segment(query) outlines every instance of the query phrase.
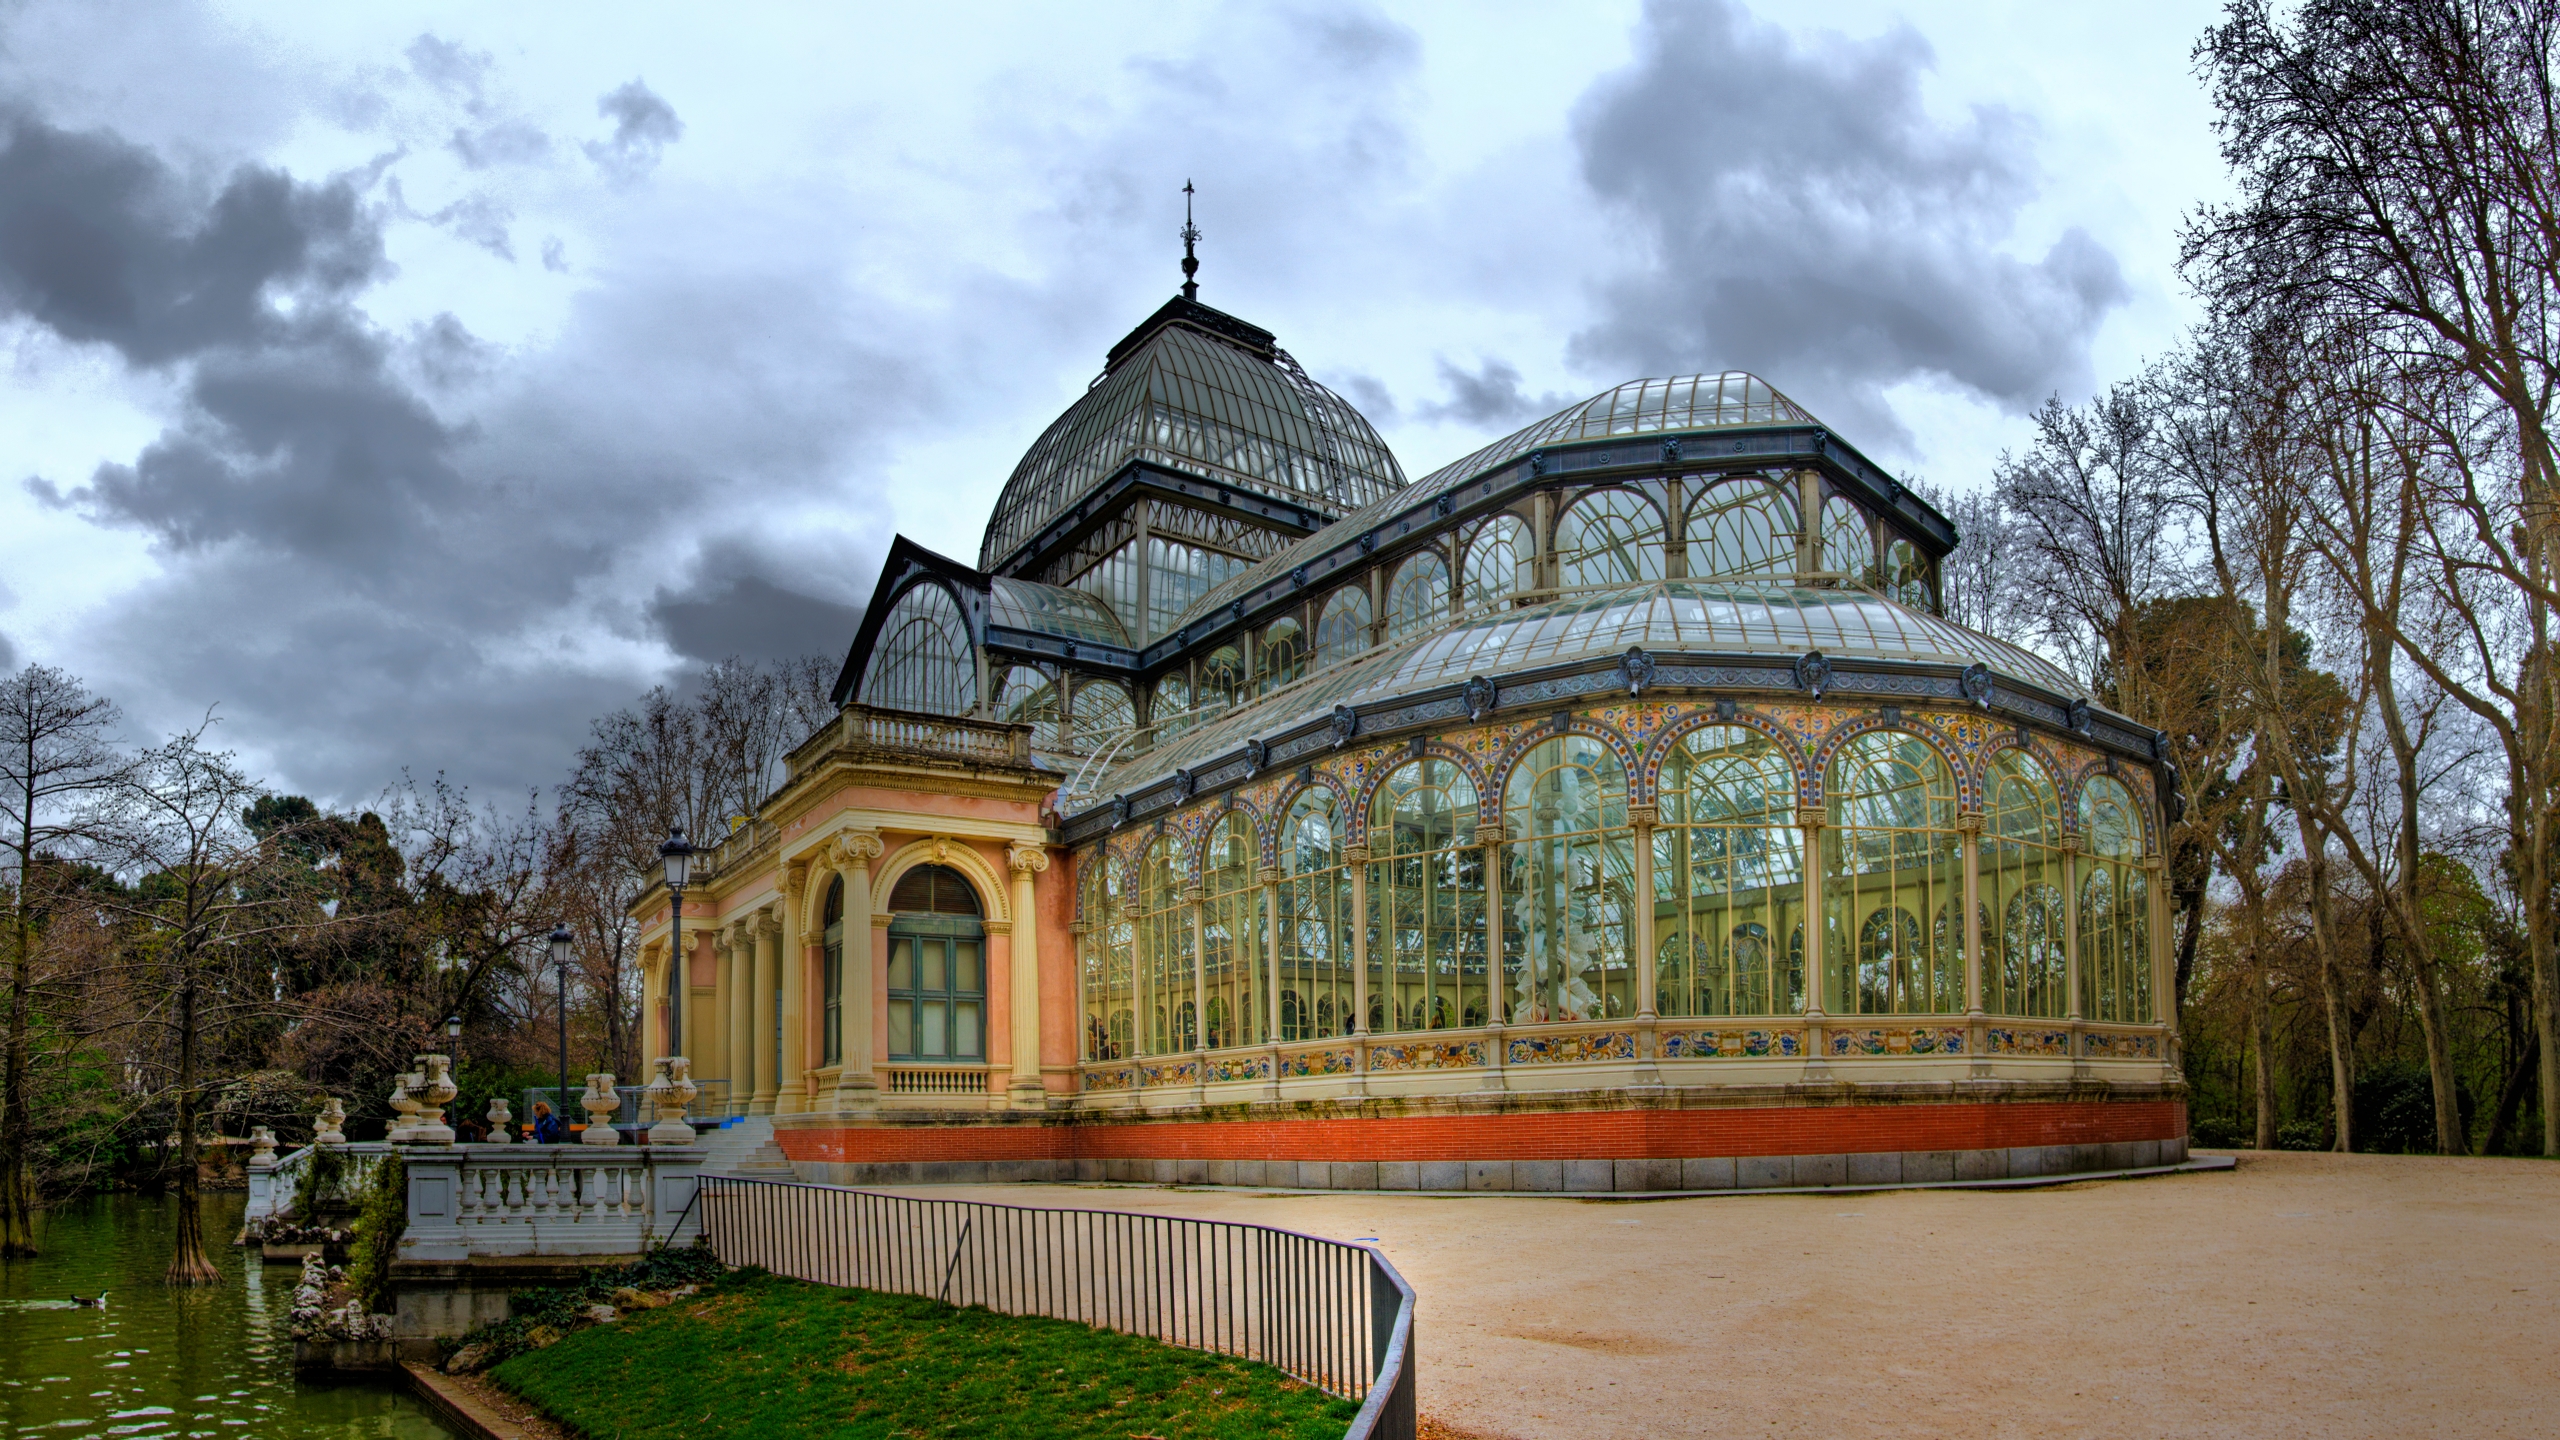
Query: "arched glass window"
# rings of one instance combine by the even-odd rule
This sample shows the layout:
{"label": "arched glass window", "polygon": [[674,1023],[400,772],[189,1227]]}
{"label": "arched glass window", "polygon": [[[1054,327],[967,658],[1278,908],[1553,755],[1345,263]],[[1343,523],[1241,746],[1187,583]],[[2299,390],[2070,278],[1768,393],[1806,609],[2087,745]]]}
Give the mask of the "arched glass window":
{"label": "arched glass window", "polygon": [[1530,526],[1514,515],[1497,515],[1480,524],[1465,541],[1458,604],[1470,613],[1499,607],[1516,592],[1528,587],[1525,574],[1532,556]]}
{"label": "arched glass window", "polygon": [[822,910],[823,985],[821,1065],[840,1065],[842,1061],[842,1008],[845,968],[844,884],[841,876],[831,877]]}
{"label": "arched glass window", "polygon": [[1207,715],[1232,706],[1246,694],[1246,672],[1242,653],[1235,644],[1221,645],[1199,664],[1194,695],[1195,714]]}
{"label": "arched glass window", "polygon": [[984,931],[975,891],[964,876],[945,867],[926,865],[906,871],[893,889],[889,905],[895,916],[888,932],[887,1002],[888,1056],[891,1060],[974,1061],[984,1060]]}
{"label": "arched glass window", "polygon": [[1175,849],[1169,837],[1157,837],[1140,862],[1137,928],[1137,964],[1142,1014],[1152,1017],[1143,1053],[1162,1054],[1196,1047],[1196,1030],[1179,1031],[1175,1024],[1189,1011],[1194,978],[1192,961],[1194,941],[1189,904],[1183,899],[1183,880]]}
{"label": "arched glass window", "polygon": [[1408,762],[1384,778],[1374,796],[1367,834],[1372,858],[1368,873],[1368,957],[1373,1029],[1416,1029],[1485,1023],[1491,1004],[1484,943],[1486,890],[1481,847],[1477,844],[1478,796],[1463,770],[1447,760],[1428,758]]}
{"label": "arched glass window", "polygon": [[2056,789],[2042,766],[2025,752],[2008,749],[1995,758],[1988,777],[1980,883],[1984,908],[1996,930],[1986,933],[1982,1001],[1988,1014],[2061,1019],[2067,1012],[2065,931],[2066,907],[2060,807]]}
{"label": "arched glass window", "polygon": [[1077,753],[1092,753],[1105,747],[1135,726],[1134,705],[1126,688],[1116,681],[1078,677],[1070,690],[1071,715],[1069,748]]}
{"label": "arched glass window", "polygon": [[1352,957],[1353,893],[1342,852],[1345,842],[1339,802],[1330,790],[1318,786],[1299,795],[1283,822],[1279,841],[1281,878],[1279,900],[1281,980],[1285,990],[1299,997],[1295,1031],[1284,1011],[1282,1040],[1318,1039],[1347,1031],[1353,988]]}
{"label": "arched glass window", "polygon": [[1221,819],[1208,837],[1203,862],[1204,897],[1203,924],[1205,977],[1208,991],[1206,1045],[1211,1048],[1257,1043],[1264,1038],[1255,1028],[1256,997],[1263,995],[1268,951],[1261,892],[1254,879],[1259,846],[1250,814],[1237,809]]}
{"label": "arched glass window", "polygon": [[2148,1023],[2154,1018],[2149,916],[2149,877],[2142,865],[2144,849],[2139,813],[2128,789],[2112,776],[2093,776],[2082,788],[2080,814],[2085,858],[2079,905],[2079,944],[2083,1014],[2090,1019],[2122,1023]]}
{"label": "arched glass window", "polygon": [[1897,602],[1912,608],[1927,611],[1934,610],[1930,584],[1930,568],[1926,556],[1908,540],[1896,539],[1887,547],[1885,575],[1886,594]]}
{"label": "arched glass window", "polygon": [[1131,963],[1134,932],[1127,913],[1118,870],[1099,846],[1079,859],[1084,897],[1084,938],[1085,1059],[1107,1062],[1128,1057],[1133,1038],[1134,990]]}
{"label": "arched glass window", "polygon": [[1788,488],[1756,477],[1733,477],[1706,485],[1686,514],[1687,571],[1692,578],[1793,576],[1797,568],[1798,508]]}
{"label": "arched glass window", "polygon": [[1150,722],[1155,739],[1159,742],[1170,739],[1186,730],[1192,722],[1191,705],[1191,689],[1187,676],[1176,671],[1160,677],[1155,683],[1150,709]]}
{"label": "arched glass window", "polygon": [[929,581],[913,585],[897,599],[880,627],[859,694],[864,703],[885,708],[953,716],[968,714],[977,704],[975,652],[964,617],[948,589]]}
{"label": "arched glass window", "polygon": [[1872,584],[1877,567],[1874,537],[1865,513],[1853,502],[1843,496],[1833,495],[1824,502],[1821,538],[1821,569],[1841,575],[1854,584]]}
{"label": "arched glass window", "polygon": [[1538,744],[1514,769],[1504,789],[1507,843],[1503,888],[1507,909],[1504,948],[1509,1023],[1517,1024],[1586,1020],[1632,1013],[1633,834],[1627,811],[1628,779],[1613,750],[1594,738],[1570,733]]}
{"label": "arched glass window", "polygon": [[1365,581],[1354,581],[1335,590],[1325,601],[1320,614],[1317,634],[1316,666],[1325,669],[1357,655],[1368,649],[1372,610]]}
{"label": "arched glass window", "polygon": [[1308,656],[1308,646],[1304,628],[1295,618],[1282,618],[1271,623],[1264,630],[1256,651],[1257,673],[1255,693],[1264,694],[1293,682],[1305,673]]}
{"label": "arched glass window", "polygon": [[1004,722],[1030,724],[1033,728],[1032,746],[1037,751],[1053,754],[1060,750],[1062,718],[1057,687],[1049,677],[1033,666],[1013,665],[1005,670],[996,687],[996,714]]}
{"label": "arched glass window", "polygon": [[1709,726],[1684,735],[1662,763],[1659,827],[1654,831],[1657,944],[1657,1012],[1667,1016],[1769,1015],[1799,1013],[1804,1009],[1802,833],[1795,818],[1797,779],[1782,750],[1763,733],[1745,726]]}
{"label": "arched glass window", "polygon": [[1390,641],[1430,629],[1445,620],[1449,610],[1450,580],[1447,562],[1436,550],[1426,550],[1408,557],[1396,571],[1388,587],[1386,605],[1386,636]]}
{"label": "arched glass window", "polygon": [[1662,579],[1665,572],[1664,523],[1660,512],[1646,497],[1629,490],[1608,489],[1590,492],[1577,499],[1556,522],[1556,548],[1561,586],[1565,589],[1622,586]]}
{"label": "arched glass window", "polygon": [[1837,1014],[1951,1014],[1964,1010],[1960,935],[1942,937],[1919,920],[1961,900],[1963,869],[1953,776],[1939,752],[1918,736],[1892,729],[1856,735],[1834,756],[1827,783],[1828,824],[1823,828],[1825,973],[1824,1009]]}

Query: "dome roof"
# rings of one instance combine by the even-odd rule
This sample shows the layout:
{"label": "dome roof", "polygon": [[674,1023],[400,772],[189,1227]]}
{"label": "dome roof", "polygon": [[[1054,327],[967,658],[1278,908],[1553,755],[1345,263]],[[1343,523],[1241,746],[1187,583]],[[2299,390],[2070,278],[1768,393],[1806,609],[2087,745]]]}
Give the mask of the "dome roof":
{"label": "dome roof", "polygon": [[1112,349],[1104,374],[1039,437],[1017,465],[994,510],[982,544],[979,568],[993,571],[1055,519],[1134,460],[1145,460],[1302,507],[1329,521],[1404,487],[1406,478],[1382,439],[1350,403],[1306,375],[1267,332],[1195,302],[1176,298]]}

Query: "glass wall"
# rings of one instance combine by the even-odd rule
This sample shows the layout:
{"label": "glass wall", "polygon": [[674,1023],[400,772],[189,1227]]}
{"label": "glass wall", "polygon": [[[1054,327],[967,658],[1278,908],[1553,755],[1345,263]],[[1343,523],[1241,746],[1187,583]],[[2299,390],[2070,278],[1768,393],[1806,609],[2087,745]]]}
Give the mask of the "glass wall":
{"label": "glass wall", "polygon": [[1138,545],[1133,541],[1119,547],[1106,557],[1068,582],[1068,588],[1094,596],[1109,608],[1131,636],[1138,636],[1141,618],[1138,612]]}
{"label": "glass wall", "polygon": [[1195,712],[1206,715],[1230,707],[1246,696],[1247,674],[1244,657],[1238,645],[1221,645],[1199,663],[1194,694]]}
{"label": "glass wall", "polygon": [[1835,494],[1824,503],[1820,555],[1820,569],[1844,576],[1857,585],[1870,583],[1876,569],[1874,536],[1864,512],[1853,502]]}
{"label": "glass wall", "polygon": [[1086,856],[1087,872],[1083,877],[1086,930],[1083,947],[1085,1020],[1084,1048],[1087,1060],[1104,1061],[1123,1059],[1133,1053],[1135,1008],[1133,976],[1134,927],[1127,912],[1119,869],[1098,849]]}
{"label": "glass wall", "polygon": [[2144,848],[2140,823],[2132,795],[2120,781],[2102,774],[2091,778],[2082,789],[2080,816],[2084,853],[2078,920],[2083,1016],[2089,1019],[2123,1023],[2149,1022],[2154,1018],[2149,922],[2149,875],[2142,866]]}
{"label": "glass wall", "polygon": [[1796,777],[1782,750],[1763,733],[1745,726],[1709,726],[1684,735],[1664,760],[1659,789],[1659,826],[1653,835],[1657,950],[1657,1012],[1666,1016],[1770,1015],[1800,1013],[1805,1007],[1802,834],[1796,823]]}
{"label": "glass wall", "polygon": [[1365,581],[1355,581],[1336,590],[1326,598],[1320,613],[1316,645],[1316,666],[1326,668],[1358,655],[1368,648],[1372,615],[1370,599]]}
{"label": "glass wall", "polygon": [[1256,694],[1264,694],[1293,682],[1304,674],[1308,655],[1307,638],[1303,627],[1295,618],[1282,618],[1265,627],[1256,650]]}
{"label": "glass wall", "polygon": [[974,889],[960,873],[938,866],[920,866],[901,875],[889,901],[895,915],[887,935],[886,993],[888,1058],[892,1060],[975,1062],[984,1060],[985,963],[984,930]]}
{"label": "glass wall", "polygon": [[1203,944],[1206,989],[1205,1042],[1210,1049],[1254,1043],[1266,1038],[1256,1026],[1267,972],[1266,926],[1262,891],[1254,881],[1258,844],[1250,815],[1232,810],[1212,830],[1204,859]]}
{"label": "glass wall", "polygon": [[1530,527],[1516,516],[1498,515],[1478,526],[1464,542],[1459,606],[1470,612],[1498,607],[1516,592],[1529,587],[1524,576],[1532,556]]}
{"label": "glass wall", "polygon": [[1053,755],[1060,750],[1062,717],[1056,683],[1035,667],[1015,664],[1004,671],[996,686],[995,709],[997,718],[1006,722],[1031,724],[1033,749]]}
{"label": "glass wall", "polygon": [[917,583],[900,596],[884,619],[860,691],[863,702],[874,706],[952,716],[966,715],[976,706],[978,694],[974,650],[964,618],[952,594],[936,582]]}
{"label": "glass wall", "polygon": [[1248,567],[1250,561],[1200,547],[1149,536],[1147,550],[1149,570],[1142,643],[1170,632],[1205,592]]}
{"label": "glass wall", "polygon": [[1566,589],[1630,585],[1664,578],[1665,535],[1662,515],[1650,500],[1630,490],[1608,489],[1586,493],[1570,505],[1556,523],[1555,542],[1560,585]]}
{"label": "glass wall", "polygon": [[1398,568],[1386,591],[1386,638],[1390,641],[1431,628],[1448,618],[1451,579],[1446,561],[1437,551],[1425,551],[1408,557]]}
{"label": "glass wall", "polygon": [[1886,594],[1897,602],[1915,609],[1930,611],[1935,609],[1929,581],[1929,564],[1920,549],[1907,540],[1894,539],[1887,548],[1885,576]]}
{"label": "glass wall", "polygon": [[1987,955],[1983,978],[1983,1009],[1995,1015],[2060,1019],[2067,1015],[2065,875],[2059,799],[2052,781],[2032,755],[2009,749],[1993,761],[1985,796],[1985,828],[1980,873]]}
{"label": "glass wall", "polygon": [[1504,956],[1509,1023],[1585,1020],[1632,1013],[1633,835],[1627,811],[1628,779],[1613,750],[1595,738],[1570,733],[1538,744],[1514,769],[1505,790],[1506,856],[1502,890],[1510,915]]}
{"label": "glass wall", "polygon": [[1733,477],[1707,484],[1686,514],[1687,572],[1693,578],[1792,577],[1797,568],[1798,508],[1789,487],[1754,477]]}
{"label": "glass wall", "polygon": [[1171,739],[1188,728],[1192,720],[1190,682],[1184,674],[1174,671],[1163,676],[1155,683],[1149,713],[1149,722],[1157,742]]}
{"label": "glass wall", "polygon": [[1071,719],[1068,749],[1087,754],[1101,749],[1135,725],[1134,705],[1127,689],[1116,681],[1078,677],[1070,693]]}
{"label": "glass wall", "polygon": [[1369,1027],[1374,1033],[1485,1024],[1491,1005],[1484,941],[1486,891],[1482,848],[1477,844],[1478,796],[1463,770],[1447,760],[1428,758],[1410,762],[1387,776],[1374,796],[1369,826],[1367,955],[1370,973]]}
{"label": "glass wall", "polygon": [[1144,1053],[1159,1054],[1196,1047],[1196,1012],[1192,1004],[1194,943],[1191,908],[1184,900],[1175,849],[1169,837],[1158,837],[1146,852],[1139,866],[1138,913],[1136,917],[1139,1007],[1144,1024]]}
{"label": "glass wall", "polygon": [[[841,875],[831,878],[822,911],[823,966],[822,1039],[821,1065],[842,1064],[842,1008],[845,968],[844,884]],[[867,940],[867,924],[863,936]]]}
{"label": "glass wall", "polygon": [[1343,815],[1332,791],[1317,786],[1301,794],[1282,823],[1279,846],[1282,876],[1279,892],[1281,991],[1278,1020],[1281,1040],[1292,1041],[1348,1034],[1352,1027],[1352,959],[1353,893],[1343,854]]}
{"label": "glass wall", "polygon": [[1952,771],[1934,748],[1915,734],[1880,729],[1851,738],[1834,757],[1827,781],[1828,824],[1823,828],[1825,1011],[1836,1014],[1946,1014],[1963,1012],[1962,910],[1963,860]]}

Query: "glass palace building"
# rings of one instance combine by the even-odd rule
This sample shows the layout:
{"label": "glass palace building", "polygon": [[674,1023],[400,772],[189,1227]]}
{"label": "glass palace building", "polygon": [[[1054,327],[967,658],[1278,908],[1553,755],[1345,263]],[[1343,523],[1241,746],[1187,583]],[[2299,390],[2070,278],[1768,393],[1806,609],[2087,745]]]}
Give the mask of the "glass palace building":
{"label": "glass palace building", "polygon": [[2176,792],[2157,736],[2048,661],[1944,618],[1938,567],[1957,539],[1947,520],[1762,378],[1736,372],[1629,381],[1412,481],[1369,423],[1251,323],[1177,297],[1109,350],[1102,375],[1023,455],[969,564],[896,541],[837,688],[844,715],[794,756],[791,784],[713,858],[714,947],[737,934],[731,905],[785,896],[797,945],[694,958],[690,1033],[719,1030],[736,1106],[770,1089],[780,1145],[802,1171],[834,1179],[1104,1178],[1345,1187],[1614,1190],[2002,1178],[2183,1160],[2184,1096],[2168,1027],[2161,829]]}

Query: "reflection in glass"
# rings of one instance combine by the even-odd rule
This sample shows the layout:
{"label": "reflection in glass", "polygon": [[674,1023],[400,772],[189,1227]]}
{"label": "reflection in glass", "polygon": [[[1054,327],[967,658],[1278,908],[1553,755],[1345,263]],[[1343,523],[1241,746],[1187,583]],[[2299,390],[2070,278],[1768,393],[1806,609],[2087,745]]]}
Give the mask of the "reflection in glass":
{"label": "reflection in glass", "polygon": [[[1658,1013],[1668,1016],[1799,1014],[1805,1006],[1802,937],[1803,870],[1794,771],[1777,745],[1758,730],[1742,726],[1711,726],[1683,735],[1664,761],[1659,791],[1660,817],[1654,836]],[[1775,946],[1781,936],[1788,942],[1782,957]]]}
{"label": "reflection in glass", "polygon": [[2067,1014],[2065,927],[2066,882],[2058,794],[2042,766],[2024,751],[2002,751],[1990,767],[1980,879],[1984,908],[1998,928],[1986,933],[1982,1004],[1989,1014],[2060,1019]]}
{"label": "reflection in glass", "polygon": [[1193,989],[1193,934],[1189,907],[1184,901],[1176,851],[1169,837],[1158,837],[1149,847],[1139,864],[1138,972],[1142,1012],[1153,1016],[1145,1042],[1147,1054],[1162,1054],[1176,1048],[1192,1048],[1178,1041],[1170,1025],[1177,1005],[1187,1005]]}
{"label": "reflection in glass", "polygon": [[1964,1009],[1961,937],[1922,926],[1917,916],[1933,916],[1962,896],[1963,862],[1952,773],[1936,750],[1915,734],[1879,729],[1854,737],[1834,756],[1827,782],[1828,822],[1822,832],[1824,862],[1825,1010],[1845,1014],[1959,1013]]}
{"label": "reflection in glass", "polygon": [[1503,890],[1507,910],[1504,949],[1509,1024],[1593,1019],[1633,1012],[1630,943],[1632,938],[1633,840],[1627,812],[1627,775],[1612,749],[1590,736],[1567,734],[1538,744],[1513,770],[1505,790],[1506,856]]}
{"label": "reflection in glass", "polygon": [[1753,477],[1734,477],[1708,484],[1688,511],[1686,522],[1688,574],[1693,578],[1770,577],[1792,576],[1797,568],[1797,507],[1788,487]]}
{"label": "reflection in glass", "polygon": [[2079,900],[2079,940],[2083,1016],[2090,1019],[2121,1023],[2145,1023],[2153,1019],[2149,913],[2149,875],[2143,867],[2143,831],[2133,797],[2122,782],[2111,776],[2097,775],[2082,787],[2080,814],[2085,856]]}
{"label": "reflection in glass", "polygon": [[1443,1028],[1453,1023],[1484,1024],[1492,1005],[1484,949],[1486,892],[1482,850],[1476,841],[1478,802],[1474,787],[1459,766],[1440,758],[1409,761],[1384,779],[1373,797],[1368,836],[1372,859],[1368,873],[1368,958],[1373,1030]]}
{"label": "reflection in glass", "polygon": [[1556,546],[1560,585],[1566,589],[1632,585],[1664,577],[1664,526],[1660,511],[1646,497],[1629,490],[1609,489],[1590,492],[1575,500],[1556,523]]}
{"label": "reflection in glass", "polygon": [[940,584],[928,581],[912,586],[898,598],[883,621],[860,691],[864,703],[885,708],[955,716],[968,714],[977,704],[975,652],[966,623],[954,597]]}
{"label": "reflection in glass", "polygon": [[1262,893],[1254,878],[1259,847],[1250,815],[1238,809],[1221,818],[1208,839],[1203,864],[1203,956],[1208,997],[1206,1045],[1211,1048],[1257,1043],[1265,1038],[1255,1030],[1256,997],[1264,993],[1268,950]]}
{"label": "reflection in glass", "polygon": [[1256,650],[1257,677],[1254,688],[1258,696],[1294,682],[1305,673],[1308,648],[1303,627],[1295,618],[1282,618],[1265,627]]}
{"label": "reflection in glass", "polygon": [[1874,537],[1864,512],[1853,502],[1842,496],[1833,495],[1824,502],[1820,569],[1844,576],[1850,583],[1864,585],[1873,583],[1877,567]]}
{"label": "reflection in glass", "polygon": [[1516,592],[1529,587],[1525,575],[1532,557],[1529,525],[1513,515],[1497,515],[1476,528],[1465,542],[1459,605],[1468,612],[1499,608]]}
{"label": "reflection in glass", "polygon": [[[1281,979],[1284,989],[1283,1039],[1312,1039],[1347,1033],[1352,991],[1352,888],[1342,855],[1342,826],[1338,800],[1328,788],[1316,787],[1301,793],[1281,825],[1279,906]],[[1290,1033],[1289,995],[1294,995],[1303,1033]]]}
{"label": "reflection in glass", "polygon": [[1334,591],[1326,600],[1321,610],[1317,633],[1316,666],[1327,669],[1368,649],[1371,618],[1371,604],[1365,582],[1355,581]]}
{"label": "reflection in glass", "polygon": [[1430,628],[1445,618],[1449,608],[1450,581],[1446,560],[1434,549],[1409,556],[1397,570],[1387,590],[1386,637],[1390,641]]}

